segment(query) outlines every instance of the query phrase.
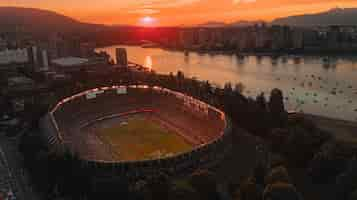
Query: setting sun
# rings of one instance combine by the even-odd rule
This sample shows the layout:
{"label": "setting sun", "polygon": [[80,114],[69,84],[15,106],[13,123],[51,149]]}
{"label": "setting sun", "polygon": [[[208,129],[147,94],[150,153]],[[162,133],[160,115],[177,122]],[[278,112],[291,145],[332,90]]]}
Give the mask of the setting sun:
{"label": "setting sun", "polygon": [[139,23],[139,25],[144,26],[153,26],[157,25],[157,19],[149,16],[144,16],[146,17],[140,18]]}

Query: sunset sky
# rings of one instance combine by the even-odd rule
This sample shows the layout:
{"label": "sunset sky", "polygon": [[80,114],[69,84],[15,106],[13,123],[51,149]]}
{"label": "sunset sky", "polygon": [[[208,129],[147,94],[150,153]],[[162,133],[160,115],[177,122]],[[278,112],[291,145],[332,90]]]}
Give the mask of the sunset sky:
{"label": "sunset sky", "polygon": [[307,13],[313,13],[327,10],[336,7],[346,8],[347,7],[357,7],[357,0],[0,0],[0,6],[17,6],[38,8],[52,10],[79,20],[85,22],[109,24],[153,25],[165,26],[170,25],[189,25],[203,23],[210,21],[216,21],[231,22],[241,20],[258,20],[260,19],[268,21],[278,17]]}

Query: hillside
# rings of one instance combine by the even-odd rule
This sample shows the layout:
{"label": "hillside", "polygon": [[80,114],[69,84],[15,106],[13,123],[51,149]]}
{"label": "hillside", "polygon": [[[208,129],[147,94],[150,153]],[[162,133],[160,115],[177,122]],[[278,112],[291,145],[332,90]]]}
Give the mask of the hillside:
{"label": "hillside", "polygon": [[347,8],[343,9],[339,8],[335,8],[325,12],[314,14],[310,14],[294,16],[287,17],[283,18],[279,18],[273,21],[272,24],[284,25],[299,26],[310,26],[321,25],[325,26],[330,25],[357,25],[357,8]]}
{"label": "hillside", "polygon": [[265,21],[261,20],[252,21],[248,21],[242,20],[243,21],[239,21],[229,24],[229,26],[234,27],[241,27],[252,26],[258,24],[262,24],[266,23]]}
{"label": "hillside", "polygon": [[253,26],[251,25],[266,23],[262,20],[252,21],[240,20],[242,21],[231,22],[233,23],[227,23],[216,21],[208,22],[203,24],[195,25],[195,27],[212,28],[230,27],[240,27]]}
{"label": "hillside", "polygon": [[224,27],[228,24],[226,24],[223,22],[213,21],[209,21],[211,22],[202,23],[204,24],[195,25],[195,27],[210,28]]}
{"label": "hillside", "polygon": [[10,7],[0,7],[0,27],[2,27],[0,30],[8,30],[6,31],[18,29],[20,26],[24,31],[31,32],[37,32],[58,31],[65,32],[85,30],[89,30],[93,28],[100,28],[105,26],[90,24],[82,23],[76,20],[54,12],[50,11],[30,8]]}

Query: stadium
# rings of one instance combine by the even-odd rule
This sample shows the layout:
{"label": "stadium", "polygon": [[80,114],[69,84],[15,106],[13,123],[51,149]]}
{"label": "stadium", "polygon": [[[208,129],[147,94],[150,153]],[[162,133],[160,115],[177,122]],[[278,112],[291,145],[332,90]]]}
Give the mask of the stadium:
{"label": "stadium", "polygon": [[140,179],[154,176],[159,173],[165,173],[172,176],[188,174],[199,168],[210,168],[216,166],[224,157],[231,147],[231,127],[230,122],[222,111],[192,97],[164,88],[155,86],[151,87],[144,85],[132,85],[128,86],[114,86],[91,89],[66,98],[57,103],[45,117],[41,120],[40,124],[45,142],[50,150],[60,153],[65,149],[77,155],[87,168],[94,171],[93,176],[102,177],[125,176],[129,179]]}

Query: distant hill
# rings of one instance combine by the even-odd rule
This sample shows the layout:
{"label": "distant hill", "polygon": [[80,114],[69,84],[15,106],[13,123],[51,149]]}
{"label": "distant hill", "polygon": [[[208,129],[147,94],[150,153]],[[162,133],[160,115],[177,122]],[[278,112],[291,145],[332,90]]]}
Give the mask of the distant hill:
{"label": "distant hill", "polygon": [[233,22],[233,23],[215,22],[209,22],[202,24],[196,25],[195,27],[213,28],[214,27],[237,27],[252,26],[252,25],[265,23],[265,22],[261,20],[257,21],[247,21],[243,20],[241,21]]}
{"label": "distant hill", "polygon": [[210,28],[223,27],[227,25],[228,24],[226,24],[223,22],[213,21],[209,21],[211,22],[207,22],[203,24],[199,24],[194,26],[195,27]]}
{"label": "distant hill", "polygon": [[249,21],[241,20],[243,21],[239,21],[229,24],[229,26],[233,27],[237,27],[252,26],[257,24],[261,24],[266,23],[266,22],[262,20],[253,21]]}
{"label": "distant hill", "polygon": [[272,24],[279,25],[302,26],[312,26],[321,25],[325,26],[330,25],[357,25],[357,8],[345,8],[343,9],[339,8],[335,8],[324,12],[313,14],[309,14],[294,16],[287,17],[283,18],[279,18],[273,21]]}
{"label": "distant hill", "polygon": [[29,8],[11,7],[0,7],[0,33],[2,29],[3,30],[15,30],[19,28],[29,32],[35,32],[58,31],[65,32],[85,30],[95,29],[99,28],[103,28],[105,26],[92,24],[83,23],[69,17],[50,11],[38,9]]}

